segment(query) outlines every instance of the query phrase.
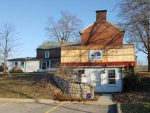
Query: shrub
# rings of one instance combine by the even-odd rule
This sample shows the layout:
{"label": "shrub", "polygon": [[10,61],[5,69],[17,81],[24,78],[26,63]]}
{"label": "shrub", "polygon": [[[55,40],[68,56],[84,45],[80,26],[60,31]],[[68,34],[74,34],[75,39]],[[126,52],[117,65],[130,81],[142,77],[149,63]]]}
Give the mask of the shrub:
{"label": "shrub", "polygon": [[54,74],[61,77],[65,79],[71,79],[73,76],[73,69],[71,68],[58,68],[55,72]]}
{"label": "shrub", "polygon": [[0,72],[4,72],[5,68],[7,70],[8,69],[6,65],[2,64],[1,66],[0,64]]}
{"label": "shrub", "polygon": [[129,75],[125,76],[125,78],[123,80],[124,91],[136,91],[141,89],[141,79],[140,75]]}
{"label": "shrub", "polygon": [[21,68],[17,67],[14,68],[9,72],[14,73],[22,73],[23,71]]}
{"label": "shrub", "polygon": [[1,64],[0,68],[0,72],[3,72],[4,70],[4,68]]}

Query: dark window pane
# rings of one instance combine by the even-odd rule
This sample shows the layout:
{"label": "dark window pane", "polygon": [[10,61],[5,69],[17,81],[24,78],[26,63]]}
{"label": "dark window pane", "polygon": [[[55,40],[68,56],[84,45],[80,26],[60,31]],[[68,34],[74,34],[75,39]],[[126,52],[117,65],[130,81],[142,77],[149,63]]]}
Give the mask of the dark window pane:
{"label": "dark window pane", "polygon": [[21,62],[21,66],[23,69],[24,65],[24,62]]}
{"label": "dark window pane", "polygon": [[55,68],[59,67],[59,61],[51,61],[51,68]]}
{"label": "dark window pane", "polygon": [[47,68],[49,68],[49,61],[47,61]]}
{"label": "dark window pane", "polygon": [[78,75],[80,78],[83,73],[84,75],[84,70],[78,70]]}
{"label": "dark window pane", "polygon": [[15,62],[15,67],[18,67],[18,62]]}
{"label": "dark window pane", "polygon": [[115,70],[108,70],[108,83],[111,84],[116,84],[115,75],[116,77],[115,73]]}
{"label": "dark window pane", "polygon": [[115,70],[108,70],[108,78],[115,78]]}

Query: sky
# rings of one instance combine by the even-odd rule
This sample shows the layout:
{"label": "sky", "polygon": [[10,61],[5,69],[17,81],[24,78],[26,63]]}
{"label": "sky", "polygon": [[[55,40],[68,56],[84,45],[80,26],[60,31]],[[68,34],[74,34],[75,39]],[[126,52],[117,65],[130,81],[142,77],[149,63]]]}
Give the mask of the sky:
{"label": "sky", "polygon": [[[83,28],[94,22],[96,17],[95,12],[97,10],[107,10],[107,20],[113,24],[117,24],[119,21],[120,17],[118,16],[119,10],[118,4],[120,0],[0,0],[0,26],[9,23],[15,25],[17,32],[18,32],[17,37],[19,42],[21,42],[19,48],[17,48],[11,56],[11,58],[20,57],[35,57],[36,55],[36,48],[44,42],[49,40],[48,39],[48,38],[45,30],[47,21],[49,16],[54,17],[54,19],[58,20],[59,19],[61,15],[60,14],[61,11],[67,11],[72,14],[75,15],[82,20]],[[137,53],[138,57],[142,63],[146,63],[146,56],[141,53]]]}

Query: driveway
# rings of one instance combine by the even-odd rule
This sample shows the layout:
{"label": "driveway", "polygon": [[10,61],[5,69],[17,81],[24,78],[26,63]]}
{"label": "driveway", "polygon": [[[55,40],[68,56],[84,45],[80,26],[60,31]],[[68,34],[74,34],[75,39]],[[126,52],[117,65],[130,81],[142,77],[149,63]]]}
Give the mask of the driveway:
{"label": "driveway", "polygon": [[111,105],[112,106],[104,105],[88,105],[80,103],[64,103],[48,104],[31,103],[14,103],[0,102],[0,113],[116,113],[115,106]]}

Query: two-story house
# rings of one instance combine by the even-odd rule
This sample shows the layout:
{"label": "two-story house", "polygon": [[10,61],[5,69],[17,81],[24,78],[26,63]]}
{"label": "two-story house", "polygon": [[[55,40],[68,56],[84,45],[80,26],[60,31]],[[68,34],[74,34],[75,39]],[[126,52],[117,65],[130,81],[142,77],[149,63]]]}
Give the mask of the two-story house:
{"label": "two-story house", "polygon": [[53,70],[58,67],[60,66],[61,58],[61,47],[70,46],[70,45],[74,46],[78,46],[81,44],[78,42],[69,42],[63,41],[63,40],[62,38],[62,42],[58,43],[59,42],[48,42],[44,43],[37,48],[37,57],[35,58],[40,59],[40,64],[39,71],[49,71]]}
{"label": "two-story house", "polygon": [[79,46],[62,47],[61,50],[61,66],[64,67],[71,67],[75,69],[73,70],[76,70],[77,75],[81,77],[81,81],[95,86],[95,92],[118,92],[122,91],[122,82],[123,70],[127,67],[133,68],[135,65],[135,58],[134,45],[130,44],[123,44],[124,30],[119,27],[108,22],[106,18],[107,11],[105,10],[99,10],[101,11],[96,11],[96,21],[92,24],[82,30],[81,31],[81,45]]}

